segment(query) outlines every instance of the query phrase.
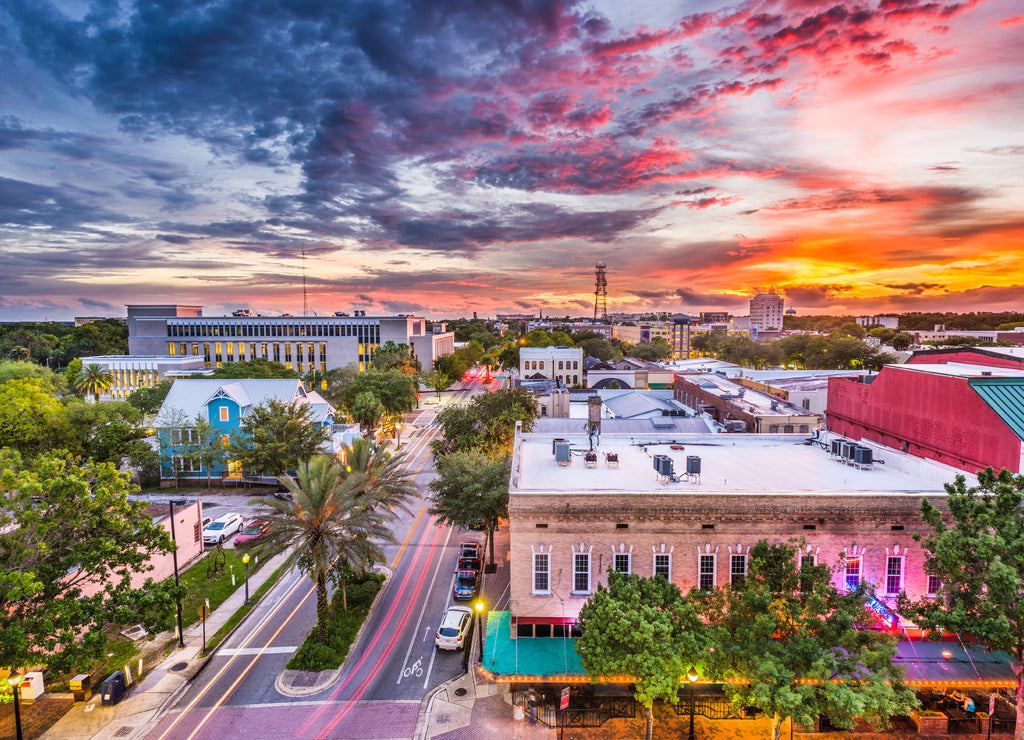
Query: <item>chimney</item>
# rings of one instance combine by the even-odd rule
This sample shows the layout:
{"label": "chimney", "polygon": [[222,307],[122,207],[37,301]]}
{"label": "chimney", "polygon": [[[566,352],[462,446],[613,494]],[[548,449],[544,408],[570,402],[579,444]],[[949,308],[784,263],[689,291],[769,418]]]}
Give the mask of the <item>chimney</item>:
{"label": "chimney", "polygon": [[603,403],[601,397],[595,394],[588,397],[587,401],[588,407],[588,434],[600,433],[601,423],[601,414]]}

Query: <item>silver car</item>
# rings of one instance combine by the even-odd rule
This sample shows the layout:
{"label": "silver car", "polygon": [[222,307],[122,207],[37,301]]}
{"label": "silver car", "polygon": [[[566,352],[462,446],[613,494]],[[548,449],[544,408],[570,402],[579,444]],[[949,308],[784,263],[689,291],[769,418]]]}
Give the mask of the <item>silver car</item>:
{"label": "silver car", "polygon": [[439,649],[459,650],[464,647],[466,638],[472,619],[472,611],[469,607],[461,606],[450,606],[445,613],[435,637],[435,644]]}

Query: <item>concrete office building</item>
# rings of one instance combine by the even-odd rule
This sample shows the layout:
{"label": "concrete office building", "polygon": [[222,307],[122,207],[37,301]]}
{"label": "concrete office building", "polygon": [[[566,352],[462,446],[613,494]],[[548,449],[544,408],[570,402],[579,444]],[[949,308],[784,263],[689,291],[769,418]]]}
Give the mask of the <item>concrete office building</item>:
{"label": "concrete office building", "polygon": [[583,378],[583,352],[581,348],[548,346],[549,347],[521,347],[520,354],[519,375],[524,379],[539,377],[559,380],[567,387],[580,385]]}
{"label": "concrete office building", "polygon": [[772,289],[767,293],[759,293],[750,299],[750,326],[753,334],[763,334],[767,332],[780,332],[783,326],[784,306],[783,298]]}
{"label": "concrete office building", "polygon": [[387,341],[408,345],[425,370],[431,369],[437,358],[454,351],[454,334],[450,332],[427,333],[425,318],[409,316],[366,316],[364,312],[311,317],[281,316],[252,316],[243,311],[231,316],[203,317],[202,306],[170,305],[128,305],[129,355],[161,355],[203,357],[204,367],[219,367],[224,362],[240,362],[260,358],[279,362],[301,374],[314,371],[322,372],[356,363],[361,371],[368,369],[374,352]]}

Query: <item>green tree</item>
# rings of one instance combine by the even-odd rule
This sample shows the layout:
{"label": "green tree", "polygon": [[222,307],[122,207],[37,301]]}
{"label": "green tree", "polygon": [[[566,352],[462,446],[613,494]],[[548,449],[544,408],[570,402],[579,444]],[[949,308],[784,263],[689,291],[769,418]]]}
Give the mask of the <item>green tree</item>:
{"label": "green tree", "polygon": [[322,382],[322,389],[319,393],[335,408],[341,409],[345,407],[344,401],[349,386],[361,375],[356,364],[351,364],[328,371],[321,376]]}
{"label": "green tree", "polygon": [[430,514],[436,516],[441,523],[466,528],[482,524],[486,532],[491,564],[495,564],[493,535],[502,520],[508,517],[510,462],[508,457],[503,455],[493,457],[482,451],[470,449],[451,453],[440,459],[437,466],[437,477],[429,483],[428,488],[432,492]]}
{"label": "green tree", "polygon": [[85,668],[105,653],[107,626],[141,623],[153,630],[165,620],[176,595],[172,578],[159,585],[148,579],[140,589],[130,586],[131,576],[151,570],[150,560],[155,554],[171,552],[173,545],[165,530],[142,512],[147,503],[126,498],[138,489],[110,464],[96,464],[59,453],[45,453],[27,464],[16,452],[0,448],[0,533],[0,666],[12,669],[43,664],[55,675]]}
{"label": "green tree", "polygon": [[9,361],[0,361],[0,385],[10,380],[21,379],[37,379],[43,381],[44,386],[50,393],[55,394],[63,392],[66,387],[64,376],[52,372],[45,367],[31,362]]}
{"label": "green tree", "polygon": [[879,339],[883,344],[889,342],[896,333],[894,330],[886,327],[879,326],[871,329],[866,333],[870,336]]}
{"label": "green tree", "polygon": [[415,376],[421,369],[419,361],[413,357],[409,346],[405,344],[396,344],[389,339],[374,353],[371,365],[373,369],[379,371],[396,370],[406,375]]}
{"label": "green tree", "polygon": [[228,451],[223,442],[222,433],[200,414],[192,421],[190,439],[184,448],[184,453],[206,470],[208,490],[212,487],[212,469],[222,467],[227,459]]}
{"label": "green tree", "polygon": [[863,326],[862,326],[855,321],[844,322],[836,331],[836,334],[843,335],[854,338],[861,339],[865,336],[866,332]]}
{"label": "green tree", "polygon": [[74,388],[76,379],[79,373],[81,372],[83,363],[82,363],[81,359],[76,357],[70,361],[64,374],[66,387]]}
{"label": "green tree", "polygon": [[42,451],[67,445],[70,433],[66,410],[57,399],[52,396],[43,379],[14,379],[0,385],[0,446],[16,449],[26,455],[33,455]]}
{"label": "green tree", "polygon": [[244,417],[238,431],[232,432],[228,448],[230,458],[239,462],[243,470],[249,473],[277,476],[297,468],[299,464],[320,453],[324,444],[330,440],[330,428],[312,420],[310,406],[270,400],[251,409]]}
{"label": "green tree", "polygon": [[539,412],[536,401],[528,391],[521,387],[512,390],[504,389],[474,396],[468,403],[448,406],[437,415],[437,422],[442,430],[440,438],[432,444],[435,457],[459,450],[478,449],[492,454],[510,453],[516,422],[522,422],[524,432],[530,432]]}
{"label": "green tree", "polygon": [[130,404],[141,411],[145,414],[153,414],[158,412],[170,390],[174,382],[172,378],[171,380],[164,380],[151,387],[141,387],[130,394],[126,400]]}
{"label": "green tree", "polygon": [[890,341],[891,346],[898,351],[906,351],[914,342],[914,338],[912,334],[901,332],[895,334]]}
{"label": "green tree", "polygon": [[616,353],[614,346],[608,341],[601,337],[587,339],[582,341],[579,346],[583,349],[585,355],[594,357],[606,361],[615,359]]}
{"label": "green tree", "polygon": [[789,544],[771,545],[761,540],[750,551],[747,575],[740,586],[722,588],[708,597],[705,616],[715,629],[713,641],[717,648],[708,654],[707,666],[710,677],[723,682],[735,706],[757,708],[772,720],[773,740],[779,740],[782,720],[787,716],[804,725],[812,724],[815,715],[826,716],[835,727],[851,729],[857,716],[886,727],[891,716],[906,714],[918,704],[913,693],[902,681],[902,668],[892,665],[897,643],[890,633],[861,628],[874,622],[866,610],[867,586],[843,594],[833,585],[833,575],[826,565],[797,564],[797,547]]}
{"label": "green tree", "polygon": [[671,356],[672,352],[672,348],[664,338],[660,337],[656,337],[650,342],[631,345],[627,354],[640,360],[653,361],[661,360]]}
{"label": "green tree", "polygon": [[357,395],[349,408],[349,412],[353,420],[360,425],[365,437],[373,437],[380,422],[385,413],[385,409],[379,398],[371,391],[365,391]]}
{"label": "green tree", "polygon": [[581,607],[578,622],[583,634],[575,640],[575,649],[591,681],[610,676],[628,676],[634,679],[634,697],[644,708],[647,740],[651,740],[653,731],[652,705],[655,700],[677,703],[681,681],[690,667],[706,656],[709,645],[709,634],[694,603],[684,598],[675,584],[660,576],[646,578],[609,569],[607,587],[600,583],[593,597]]}
{"label": "green tree", "polygon": [[373,394],[383,407],[383,413],[395,415],[412,410],[416,403],[417,382],[413,377],[395,369],[382,371],[372,370],[359,374],[347,385],[341,399],[343,408],[351,412],[359,396],[368,392]]}
{"label": "green tree", "polygon": [[532,347],[546,347],[554,344],[549,334],[545,330],[539,329],[534,329],[525,336],[522,343],[523,346]]}
{"label": "green tree", "polygon": [[388,525],[389,513],[376,505],[372,495],[367,495],[355,478],[347,479],[337,457],[323,455],[315,457],[299,466],[296,478],[279,476],[278,481],[293,495],[291,500],[262,500],[264,504],[273,510],[271,527],[265,536],[269,548],[295,547],[298,555],[298,565],[315,583],[317,598],[317,627],[320,643],[327,643],[328,580],[342,587],[343,607],[347,612],[347,597],[345,591],[344,568],[349,568],[360,578],[375,561],[385,559],[379,542],[396,542]]}
{"label": "green tree", "polygon": [[498,354],[498,363],[501,368],[507,370],[514,370],[518,369],[520,361],[519,353],[520,349],[520,345],[516,342],[509,342],[504,345]]}
{"label": "green tree", "polygon": [[356,486],[361,497],[368,497],[373,503],[373,507],[393,512],[399,510],[409,514],[408,501],[418,493],[412,474],[409,470],[404,451],[393,455],[383,448],[377,448],[365,439],[357,439],[349,446],[344,446],[339,454],[343,462],[343,476],[348,484]]}
{"label": "green tree", "polygon": [[101,394],[109,389],[113,382],[113,378],[109,370],[96,363],[90,363],[81,369],[75,378],[74,388],[83,395],[92,395],[97,403]]}
{"label": "green tree", "polygon": [[224,362],[220,367],[215,369],[210,377],[217,378],[244,379],[288,379],[299,378],[298,374],[281,363],[262,358],[256,358],[243,362]]}
{"label": "green tree", "polygon": [[430,371],[421,375],[420,379],[424,386],[435,391],[439,400],[440,392],[449,388],[453,382],[450,377],[438,371]]}
{"label": "green tree", "polygon": [[968,486],[964,475],[958,475],[953,484],[946,484],[948,515],[925,498],[922,502],[922,515],[932,532],[917,537],[926,553],[925,571],[939,580],[941,585],[935,596],[913,602],[905,597],[900,600],[899,610],[938,639],[943,631],[970,633],[986,651],[1003,651],[1009,655],[1017,683],[1015,695],[1017,714],[1015,740],[1024,739],[1024,600],[1020,597],[1024,590],[1024,475],[1014,475],[1005,469],[996,474],[991,467],[978,473],[976,486]]}
{"label": "green tree", "polygon": [[126,402],[113,402],[102,404],[90,404],[78,399],[71,399],[66,406],[69,434],[68,447],[70,451],[98,463],[108,462],[119,468],[126,464],[146,457],[145,450],[151,449],[144,439],[145,435],[140,426],[142,419],[141,412]]}

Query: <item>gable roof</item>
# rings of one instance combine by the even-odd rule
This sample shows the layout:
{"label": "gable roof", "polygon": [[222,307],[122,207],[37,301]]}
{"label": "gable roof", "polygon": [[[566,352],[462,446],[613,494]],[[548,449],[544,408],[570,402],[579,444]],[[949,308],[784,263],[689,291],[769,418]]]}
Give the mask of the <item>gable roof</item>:
{"label": "gable roof", "polygon": [[304,403],[323,404],[327,403],[319,396],[309,397],[299,379],[237,379],[184,378],[175,380],[153,424],[158,427],[192,420],[201,415],[205,416],[209,403],[219,396],[229,398],[239,405],[243,417],[249,409],[272,400],[288,403]]}

